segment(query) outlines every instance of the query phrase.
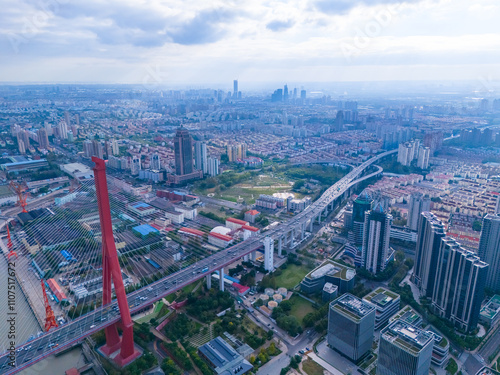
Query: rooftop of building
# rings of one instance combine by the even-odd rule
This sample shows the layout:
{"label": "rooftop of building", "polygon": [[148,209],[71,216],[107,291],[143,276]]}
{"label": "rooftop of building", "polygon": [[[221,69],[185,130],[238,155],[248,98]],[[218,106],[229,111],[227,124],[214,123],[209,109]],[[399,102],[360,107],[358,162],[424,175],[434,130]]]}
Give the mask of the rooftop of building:
{"label": "rooftop of building", "polygon": [[260,212],[256,210],[252,209],[254,210],[250,210],[245,213],[248,214],[252,216],[254,216],[260,214]]}
{"label": "rooftop of building", "polygon": [[492,319],[496,314],[500,314],[500,295],[494,295],[486,305],[481,308],[480,315],[481,315],[489,319]]}
{"label": "rooftop of building", "polygon": [[401,320],[397,320],[393,322],[381,332],[381,337],[399,347],[414,354],[418,354],[424,346],[426,346],[429,342],[434,340],[434,336],[431,332],[425,331],[413,326],[410,324]]}
{"label": "rooftop of building", "polygon": [[395,300],[399,300],[400,296],[399,295],[384,288],[380,287],[363,297],[363,301],[364,300],[382,308],[390,303]]}
{"label": "rooftop of building", "polygon": [[204,232],[200,230],[199,230],[192,228],[184,227],[179,229],[179,232],[183,232],[186,233],[200,236],[204,236]]}
{"label": "rooftop of building", "polygon": [[248,225],[249,223],[246,221],[234,218],[228,218],[225,220],[236,224],[244,225]]}
{"label": "rooftop of building", "polygon": [[421,320],[421,317],[411,306],[407,305],[390,318],[390,322],[392,322],[396,320],[401,320],[413,325],[420,320]]}
{"label": "rooftop of building", "polygon": [[317,279],[327,275],[340,278],[348,281],[352,279],[356,274],[356,270],[335,262],[331,260],[327,260],[318,267],[309,273],[305,278],[313,279]]}
{"label": "rooftop of building", "polygon": [[376,309],[370,304],[348,293],[346,293],[340,297],[330,303],[330,308],[334,309],[343,314],[355,320],[359,320],[367,315]]}
{"label": "rooftop of building", "polygon": [[152,233],[154,234],[158,234],[159,232],[159,230],[155,228],[148,224],[143,224],[132,228],[133,230],[137,232],[143,236],[146,236]]}
{"label": "rooftop of building", "polygon": [[239,354],[225,341],[220,337],[218,337],[199,347],[199,351],[212,365],[217,374],[225,374],[239,375],[248,372],[253,366]]}

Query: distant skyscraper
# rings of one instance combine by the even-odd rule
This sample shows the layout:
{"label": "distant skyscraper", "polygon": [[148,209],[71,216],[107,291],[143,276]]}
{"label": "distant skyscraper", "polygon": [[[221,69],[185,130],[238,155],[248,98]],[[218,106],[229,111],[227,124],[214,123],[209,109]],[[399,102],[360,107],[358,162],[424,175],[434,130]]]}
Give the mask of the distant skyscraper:
{"label": "distant skyscraper", "polygon": [[233,83],[233,97],[236,98],[238,94],[238,80],[234,80]]}
{"label": "distant skyscraper", "polygon": [[434,342],[434,335],[430,332],[419,329],[401,320],[397,320],[381,331],[380,338],[380,343],[376,375],[428,375],[430,367]]}
{"label": "distant skyscraper", "polygon": [[289,98],[289,93],[287,85],[285,83],[284,87],[283,96],[284,101],[287,102]]}
{"label": "distant skyscraper", "polygon": [[354,244],[357,246],[363,246],[363,240],[365,221],[365,212],[372,210],[373,199],[367,191],[364,191],[357,197],[353,204],[352,226],[354,238]]}
{"label": "distant skyscraper", "polygon": [[421,213],[424,212],[430,211],[431,202],[429,198],[420,193],[415,193],[410,198],[407,225],[412,230],[417,230],[419,218]]}
{"label": "distant skyscraper", "polygon": [[301,90],[300,95],[302,100],[305,100],[306,98],[306,90]]}
{"label": "distant skyscraper", "polygon": [[150,165],[150,169],[156,171],[160,171],[161,169],[161,164],[160,157],[158,153],[153,153],[151,156]]}
{"label": "distant skyscraper", "polygon": [[352,360],[357,361],[369,351],[373,342],[375,319],[375,308],[370,304],[348,293],[346,293],[329,304],[327,340],[330,347],[338,351]]}
{"label": "distant skyscraper", "polygon": [[83,149],[85,157],[90,157],[94,156],[94,150],[92,141],[87,139],[83,143]]}
{"label": "distant skyscraper", "polygon": [[208,173],[207,157],[207,147],[205,142],[204,142],[199,141],[195,142],[195,163],[196,169],[203,171],[204,175]]}
{"label": "distant skyscraper", "polygon": [[219,163],[220,163],[218,159],[214,157],[210,157],[209,159],[208,157],[208,174],[212,177],[217,176],[219,173]]}
{"label": "distant skyscraper", "polygon": [[176,174],[180,176],[193,173],[193,150],[192,139],[187,129],[181,128],[177,128],[176,134],[174,138],[175,154],[175,160]]}
{"label": "distant skyscraper", "polygon": [[47,149],[49,146],[49,142],[47,132],[45,128],[42,128],[38,130],[38,139],[39,147],[43,149]]}
{"label": "distant skyscraper", "polygon": [[141,161],[140,157],[136,156],[134,156],[132,160],[131,169],[131,173],[133,176],[137,176],[141,170],[142,169],[141,165]]}
{"label": "distant skyscraper", "polygon": [[67,123],[64,121],[60,121],[58,125],[58,131],[60,140],[61,139],[67,139],[67,134],[68,130]]}
{"label": "distant skyscraper", "polygon": [[335,129],[338,133],[339,132],[344,130],[344,114],[342,110],[338,110],[336,115],[335,122]]}
{"label": "distant skyscraper", "polygon": [[65,121],[67,126],[70,126],[70,113],[67,111],[64,112],[65,117]]}
{"label": "distant skyscraper", "polygon": [[389,248],[390,230],[392,222],[392,216],[384,211],[382,206],[379,202],[372,211],[365,212],[365,218],[363,242],[362,254],[363,260],[363,267],[373,273],[377,273],[383,271],[386,267],[389,255]]}
{"label": "distant skyscraper", "polygon": [[45,122],[44,125],[44,127],[46,131],[48,136],[52,136],[53,134],[53,132],[51,124],[47,122]]}
{"label": "distant skyscraper", "polygon": [[114,156],[119,155],[120,151],[119,152],[119,147],[118,143],[116,139],[113,139],[111,143],[112,153]]}
{"label": "distant skyscraper", "polygon": [[482,261],[487,262],[490,266],[486,282],[486,287],[494,291],[499,292],[500,290],[500,216],[489,214],[484,217],[482,227],[480,242],[478,252],[478,254]]}
{"label": "distant skyscraper", "polygon": [[441,244],[441,240],[445,235],[445,229],[442,223],[435,215],[430,212],[421,212],[418,224],[418,232],[414,270],[412,276],[412,281],[420,290],[421,295],[431,298],[434,290],[435,281],[437,269],[437,261]]}
{"label": "distant skyscraper", "polygon": [[22,146],[24,151],[21,152],[21,146],[19,146],[19,148],[20,152],[24,154],[27,148],[28,149],[30,146],[30,142],[29,135],[27,131],[21,129],[21,130],[18,131],[17,134],[18,145],[20,145],[22,141],[23,146]]}
{"label": "distant skyscraper", "polygon": [[480,258],[473,253],[464,249],[452,238],[448,237],[444,237],[441,241],[437,262],[437,268],[436,277],[432,299],[432,307],[435,313],[441,317],[449,320],[457,327],[464,331],[473,331],[477,326],[481,305],[484,295],[484,291],[488,270],[488,264],[480,260]]}
{"label": "distant skyscraper", "polygon": [[422,169],[427,169],[429,168],[430,154],[430,148],[428,147],[420,147],[418,152],[417,167],[421,168]]}
{"label": "distant skyscraper", "polygon": [[18,139],[18,149],[20,154],[25,154],[26,152],[26,150],[24,142],[22,139]]}
{"label": "distant skyscraper", "polygon": [[101,159],[103,159],[104,155],[104,150],[102,145],[100,141],[96,140],[94,140],[92,141],[93,149],[93,155],[91,156],[95,156]]}

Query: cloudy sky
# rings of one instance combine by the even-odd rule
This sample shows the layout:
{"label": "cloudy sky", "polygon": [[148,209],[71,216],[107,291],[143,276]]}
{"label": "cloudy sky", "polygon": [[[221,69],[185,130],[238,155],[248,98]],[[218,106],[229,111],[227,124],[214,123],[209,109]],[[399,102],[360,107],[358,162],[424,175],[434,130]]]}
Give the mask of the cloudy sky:
{"label": "cloudy sky", "polygon": [[500,1],[496,0],[314,0],[219,0],[0,0],[0,82],[61,82],[179,84],[198,85],[227,82],[237,78],[242,82],[304,82],[410,80],[500,80]]}

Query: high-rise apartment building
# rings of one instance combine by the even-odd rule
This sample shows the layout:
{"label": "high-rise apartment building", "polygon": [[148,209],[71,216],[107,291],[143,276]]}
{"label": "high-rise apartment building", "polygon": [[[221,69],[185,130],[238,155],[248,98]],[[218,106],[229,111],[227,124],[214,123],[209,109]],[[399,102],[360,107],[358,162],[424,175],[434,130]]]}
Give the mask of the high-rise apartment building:
{"label": "high-rise apartment building", "polygon": [[418,152],[417,167],[423,169],[427,169],[429,168],[430,156],[430,148],[428,147],[420,147]]}
{"label": "high-rise apartment building", "polygon": [[348,293],[346,293],[330,303],[328,317],[328,330],[327,335],[328,345],[354,361],[358,361],[362,357],[369,351],[372,345],[373,341],[375,318],[375,308],[370,304]]}
{"label": "high-rise apartment building", "polygon": [[59,138],[62,139],[67,139],[68,135],[68,130],[67,123],[64,121],[60,121],[58,125],[58,130]]}
{"label": "high-rise apartment building", "polygon": [[437,261],[437,268],[436,277],[432,299],[432,307],[435,313],[441,317],[449,320],[458,328],[466,332],[474,330],[477,326],[481,305],[484,295],[484,291],[488,270],[488,264],[480,260],[480,258],[473,253],[464,249],[452,238],[448,237],[444,237],[441,241]]}
{"label": "high-rise apartment building", "polygon": [[233,97],[236,98],[238,94],[238,80],[234,80],[233,83]]}
{"label": "high-rise apartment building", "polygon": [[142,168],[141,165],[141,161],[140,157],[136,156],[134,156],[132,160],[131,167],[131,175],[133,176],[138,176]]}
{"label": "high-rise apartment building", "polygon": [[480,242],[478,252],[478,254],[481,260],[489,264],[489,268],[486,283],[486,287],[494,291],[499,292],[500,290],[500,216],[489,214],[484,217],[482,227]]}
{"label": "high-rise apartment building", "polygon": [[362,264],[364,268],[373,273],[383,272],[388,262],[389,254],[390,229],[392,224],[392,215],[386,213],[381,203],[378,203],[373,210],[365,212],[365,217],[363,241],[362,254],[363,262]]}
{"label": "high-rise apartment building", "polygon": [[377,369],[377,375],[428,375],[430,367],[434,342],[434,335],[430,332],[419,329],[401,320],[397,320],[381,331],[380,340]]}
{"label": "high-rise apartment building", "polygon": [[220,163],[218,159],[214,157],[210,157],[209,159],[208,157],[208,164],[207,162],[208,168],[207,166],[208,171],[208,175],[212,177],[217,176],[219,173],[219,165]]}
{"label": "high-rise apartment building", "polygon": [[87,139],[83,143],[83,150],[85,157],[90,157],[94,156],[94,152],[93,145],[92,141]]}
{"label": "high-rise apartment building", "polygon": [[176,174],[180,176],[189,174],[193,173],[193,150],[192,139],[187,129],[181,128],[177,129],[175,137],[174,136],[175,160]]}
{"label": "high-rise apartment building", "polygon": [[103,159],[104,155],[104,150],[103,146],[100,141],[96,140],[94,140],[92,141],[93,151],[93,155],[91,156],[97,156],[98,158]]}
{"label": "high-rise apartment building", "polygon": [[20,154],[25,154],[26,152],[26,150],[24,142],[22,139],[18,139],[18,149]]}
{"label": "high-rise apartment building", "polygon": [[158,153],[154,153],[151,155],[150,164],[150,169],[156,171],[160,171],[161,169],[161,162],[160,157]]}
{"label": "high-rise apartment building", "polygon": [[118,142],[116,139],[113,139],[111,143],[112,153],[115,156],[119,155],[120,152]]}
{"label": "high-rise apartment building", "polygon": [[435,279],[437,270],[437,261],[442,238],[445,237],[445,228],[441,221],[431,212],[421,212],[418,224],[418,231],[415,262],[412,277],[412,282],[419,288],[421,295],[431,298],[434,290]]}
{"label": "high-rise apartment building", "polygon": [[338,133],[339,132],[344,130],[344,113],[342,110],[338,110],[336,115],[335,122],[335,129]]}
{"label": "high-rise apartment building", "polygon": [[40,128],[42,129],[39,129],[37,134],[38,138],[38,143],[40,148],[44,149],[48,149],[49,145],[49,141],[46,129],[44,128]]}
{"label": "high-rise apartment building", "polygon": [[195,163],[196,169],[203,171],[204,174],[208,174],[207,147],[205,142],[196,141],[198,142],[195,142]]}
{"label": "high-rise apartment building", "polygon": [[421,212],[425,212],[430,211],[431,207],[431,202],[430,198],[420,193],[414,193],[410,198],[408,215],[407,226],[412,230],[417,230]]}
{"label": "high-rise apartment building", "polygon": [[353,241],[356,246],[363,246],[363,240],[365,221],[365,212],[372,209],[373,200],[370,194],[366,191],[364,191],[356,198],[353,204],[352,224],[353,236]]}

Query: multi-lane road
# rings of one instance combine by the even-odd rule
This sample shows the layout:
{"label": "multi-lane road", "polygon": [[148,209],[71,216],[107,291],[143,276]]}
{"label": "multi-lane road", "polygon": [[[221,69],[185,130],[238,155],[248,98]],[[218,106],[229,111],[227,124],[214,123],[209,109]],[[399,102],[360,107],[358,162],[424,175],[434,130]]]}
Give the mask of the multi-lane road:
{"label": "multi-lane road", "polygon": [[[258,234],[246,240],[199,261],[194,265],[167,276],[160,280],[127,295],[128,303],[132,313],[140,310],[158,300],[225,266],[231,264],[236,260],[262,247],[264,238],[270,236],[275,239],[288,231],[291,226],[303,225],[308,222],[313,221],[325,212],[330,204],[343,195],[353,184],[357,183],[360,176],[366,169],[383,158],[398,151],[392,150],[378,155],[366,161],[352,170],[335,184],[325,191],[323,195],[305,210],[286,222],[262,234]],[[58,351],[71,346],[79,342],[84,338],[120,320],[120,315],[117,303],[115,300],[111,305],[102,306],[91,312],[49,332],[16,348],[15,363],[14,369],[10,364],[9,352],[3,354],[0,358],[0,374],[8,373],[12,374],[26,368]]]}

